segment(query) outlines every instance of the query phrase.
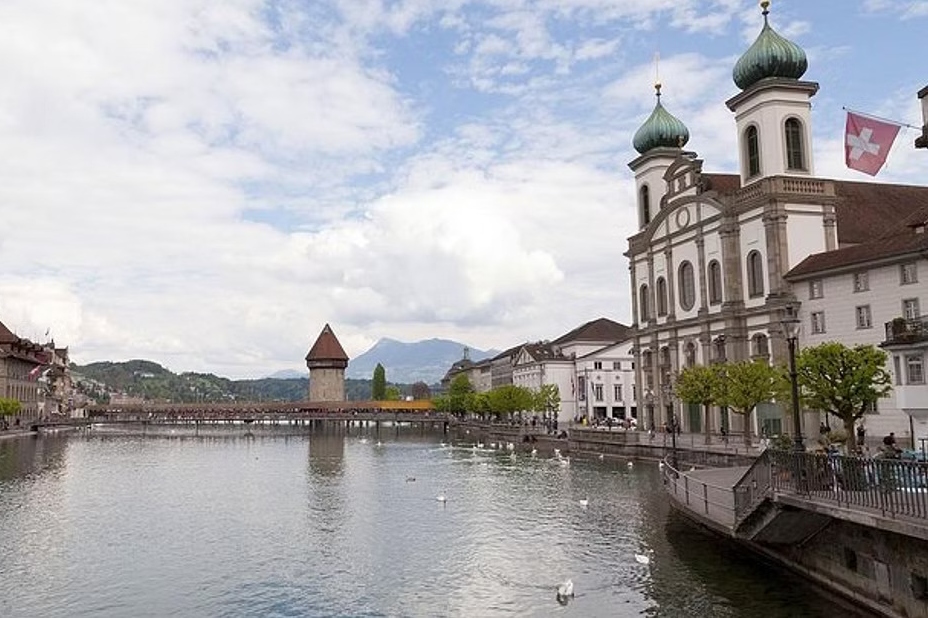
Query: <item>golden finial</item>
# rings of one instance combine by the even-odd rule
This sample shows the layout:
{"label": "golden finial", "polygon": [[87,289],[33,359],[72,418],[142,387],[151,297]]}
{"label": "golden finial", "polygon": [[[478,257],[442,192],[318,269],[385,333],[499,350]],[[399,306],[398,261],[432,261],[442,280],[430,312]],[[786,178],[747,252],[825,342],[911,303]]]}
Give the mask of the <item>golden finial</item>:
{"label": "golden finial", "polygon": [[656,96],[659,98],[661,95],[660,91],[661,89],[661,83],[659,75],[659,63],[660,57],[659,52],[655,52],[654,62],[655,64],[655,80],[654,85],[656,92]]}
{"label": "golden finial", "polygon": [[765,19],[769,12],[770,0],[761,0],[759,4],[762,9],[762,12],[765,17]]}

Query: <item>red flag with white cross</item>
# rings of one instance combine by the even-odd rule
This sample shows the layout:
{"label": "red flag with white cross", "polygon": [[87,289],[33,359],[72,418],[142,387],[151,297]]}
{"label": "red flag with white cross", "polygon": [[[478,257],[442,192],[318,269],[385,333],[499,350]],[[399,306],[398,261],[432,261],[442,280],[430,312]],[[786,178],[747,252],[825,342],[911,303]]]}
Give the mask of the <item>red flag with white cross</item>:
{"label": "red flag with white cross", "polygon": [[848,112],[846,121],[845,152],[846,165],[850,168],[875,176],[879,171],[885,162],[894,140],[900,129],[899,125]]}

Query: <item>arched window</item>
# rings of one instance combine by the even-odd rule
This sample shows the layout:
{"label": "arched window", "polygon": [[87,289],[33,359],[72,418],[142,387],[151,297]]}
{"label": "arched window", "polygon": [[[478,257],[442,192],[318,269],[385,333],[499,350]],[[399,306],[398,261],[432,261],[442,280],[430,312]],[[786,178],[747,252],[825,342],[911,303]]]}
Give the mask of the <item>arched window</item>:
{"label": "arched window", "polygon": [[669,368],[671,365],[671,357],[670,348],[667,346],[663,346],[660,350],[659,361],[662,368]]}
{"label": "arched window", "polygon": [[639,314],[641,322],[646,322],[650,319],[649,302],[649,293],[647,284],[640,287],[639,300]]}
{"label": "arched window", "polygon": [[759,139],[757,127],[751,124],[746,130],[744,136],[745,161],[747,170],[747,177],[749,178],[760,174],[760,162]]}
{"label": "arched window", "polygon": [[795,118],[788,118],[785,123],[785,136],[787,163],[787,168],[794,170],[804,170],[806,167],[804,163],[803,132],[802,122]]}
{"label": "arched window", "polygon": [[727,359],[726,346],[726,336],[723,334],[717,337],[714,341],[715,353],[715,357],[717,361],[723,362]]}
{"label": "arched window", "polygon": [[651,218],[650,207],[649,186],[644,185],[640,188],[639,199],[639,204],[641,216],[642,227],[647,226],[650,222]]}
{"label": "arched window", "polygon": [[756,250],[750,252],[747,257],[747,265],[748,285],[749,297],[763,296],[765,288],[763,280],[763,267],[761,254]]}
{"label": "arched window", "polygon": [[686,367],[693,367],[696,362],[696,346],[692,341],[688,341],[685,345],[684,350],[685,361]]}
{"label": "arched window", "polygon": [[723,299],[722,288],[721,267],[718,261],[712,259],[707,266],[708,292],[709,300],[710,304],[717,304],[721,303]]}
{"label": "arched window", "polygon": [[767,336],[761,333],[757,333],[752,337],[753,351],[753,356],[766,357],[769,355],[768,339]]}
{"label": "arched window", "polygon": [[659,277],[656,281],[656,290],[657,296],[656,300],[657,306],[657,316],[665,316],[668,312],[668,295],[666,281],[663,277]]}
{"label": "arched window", "polygon": [[684,310],[688,310],[692,309],[695,303],[695,285],[694,270],[692,265],[689,261],[685,261],[680,265],[678,274],[679,280],[679,287],[680,305]]}

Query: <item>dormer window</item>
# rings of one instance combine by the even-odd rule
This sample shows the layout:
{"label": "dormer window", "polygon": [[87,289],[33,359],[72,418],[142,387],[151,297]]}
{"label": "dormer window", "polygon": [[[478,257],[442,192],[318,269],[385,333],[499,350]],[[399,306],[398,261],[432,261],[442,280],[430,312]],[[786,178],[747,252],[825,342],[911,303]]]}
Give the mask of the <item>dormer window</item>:
{"label": "dormer window", "polygon": [[804,161],[803,133],[802,123],[797,118],[790,118],[786,120],[784,127],[785,134],[787,169],[794,170],[805,170],[806,168]]}
{"label": "dormer window", "polygon": [[748,178],[756,176],[760,174],[760,156],[758,131],[756,126],[752,125],[746,129],[744,136],[745,160]]}

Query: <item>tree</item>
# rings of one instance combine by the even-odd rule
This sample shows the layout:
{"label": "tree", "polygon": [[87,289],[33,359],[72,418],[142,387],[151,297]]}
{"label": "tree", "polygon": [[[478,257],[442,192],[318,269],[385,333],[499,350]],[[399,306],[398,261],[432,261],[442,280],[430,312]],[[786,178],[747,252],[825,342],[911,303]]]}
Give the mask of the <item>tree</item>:
{"label": "tree", "polygon": [[544,384],[537,393],[534,394],[533,409],[542,413],[543,419],[548,418],[555,418],[560,406],[560,400],[559,387],[555,384]]}
{"label": "tree", "polygon": [[398,386],[392,384],[386,387],[384,399],[390,401],[397,401],[401,399],[402,395],[400,390]]}
{"label": "tree", "polygon": [[448,389],[448,401],[449,411],[455,414],[462,414],[467,411],[468,396],[475,391],[466,374],[461,373],[454,377]]}
{"label": "tree", "polygon": [[487,393],[491,412],[500,416],[506,415],[510,416],[517,412],[532,409],[535,397],[532,391],[524,387],[508,384],[496,388],[491,390]]}
{"label": "tree", "polygon": [[717,386],[716,404],[727,406],[731,411],[744,417],[745,443],[751,443],[751,433],[749,416],[758,404],[777,400],[782,401],[788,387],[784,383],[783,372],[764,361],[743,361],[735,363],[727,363],[715,367],[723,383]]}
{"label": "tree", "polygon": [[703,405],[705,413],[705,441],[708,445],[711,441],[710,414],[711,406],[717,403],[718,398],[722,391],[719,387],[720,372],[715,368],[719,366],[694,365],[683,369],[678,375],[674,383],[674,393],[682,402]]}
{"label": "tree", "polygon": [[386,376],[384,367],[379,362],[374,369],[372,380],[372,399],[378,401],[386,399]]}
{"label": "tree", "polygon": [[856,448],[855,422],[861,418],[867,409],[874,406],[879,399],[886,396],[892,390],[890,374],[885,369],[887,353],[871,345],[859,345],[852,348],[836,342],[828,342],[801,350],[796,360],[797,377],[801,391],[800,398],[810,408],[824,411],[835,416],[843,421],[849,452]]}
{"label": "tree", "polygon": [[21,411],[21,403],[19,400],[10,398],[0,398],[0,416],[13,416],[17,414]]}
{"label": "tree", "polygon": [[411,385],[411,394],[415,400],[423,400],[431,398],[431,392],[429,387],[426,383],[422,381],[418,381]]}

